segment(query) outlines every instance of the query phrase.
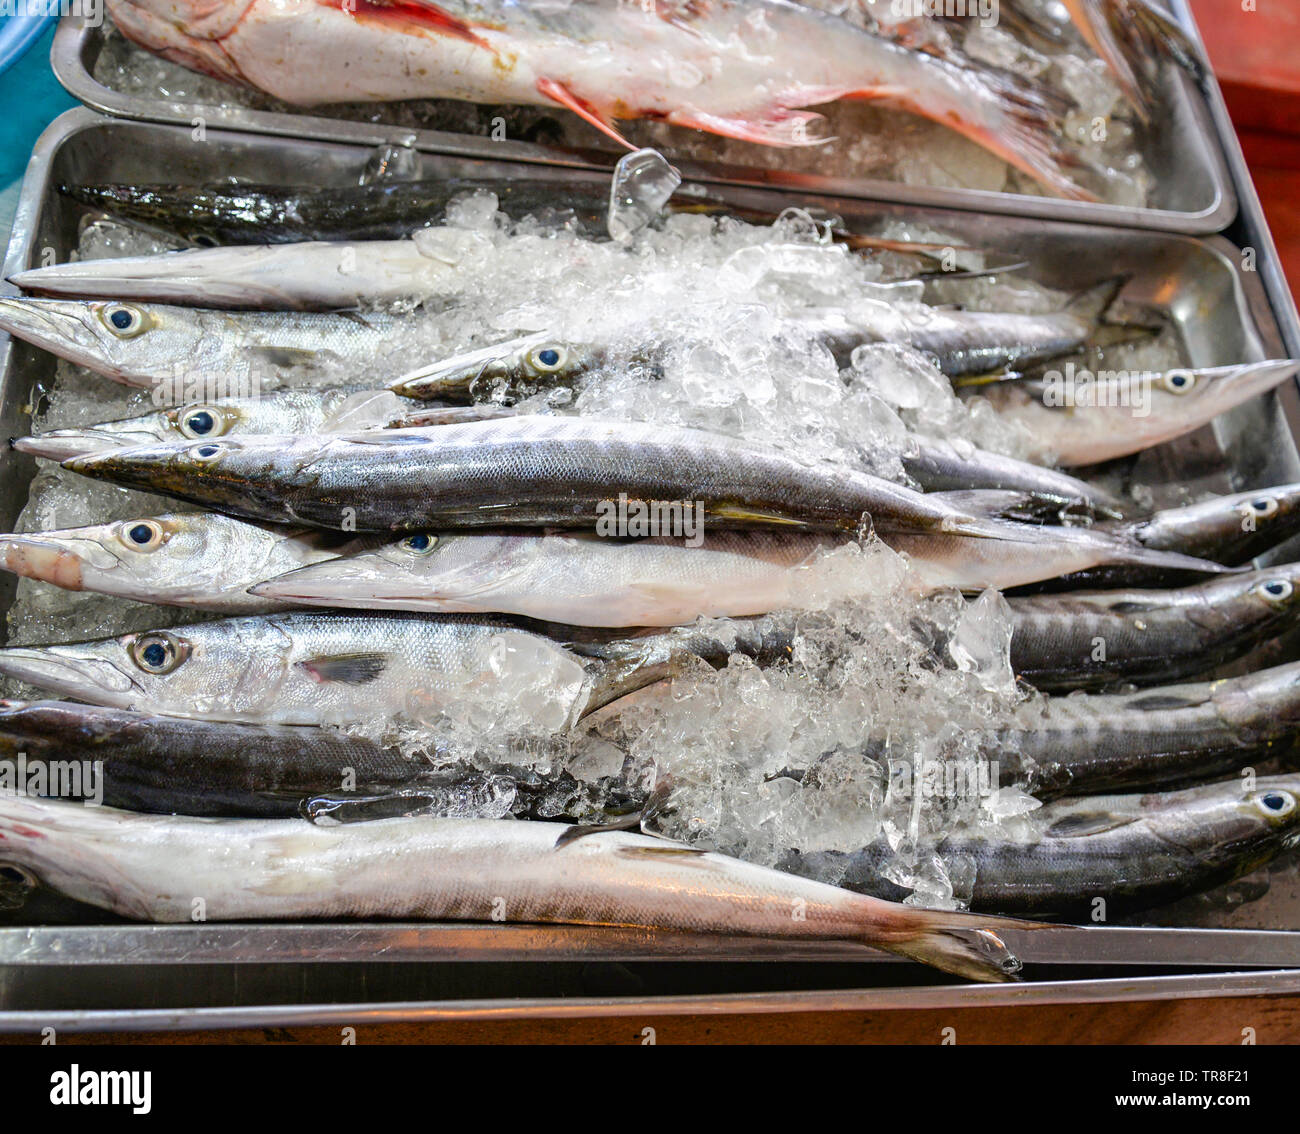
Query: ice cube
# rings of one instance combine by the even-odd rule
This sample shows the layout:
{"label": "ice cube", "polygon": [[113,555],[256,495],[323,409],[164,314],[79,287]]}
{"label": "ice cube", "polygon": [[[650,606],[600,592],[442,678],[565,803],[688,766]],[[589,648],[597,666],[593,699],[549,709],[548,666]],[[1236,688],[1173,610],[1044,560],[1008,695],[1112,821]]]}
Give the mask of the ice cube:
{"label": "ice cube", "polygon": [[682,180],[681,174],[655,149],[640,149],[623,156],[617,163],[611,183],[607,225],[611,238],[619,242],[628,242],[657,217]]}

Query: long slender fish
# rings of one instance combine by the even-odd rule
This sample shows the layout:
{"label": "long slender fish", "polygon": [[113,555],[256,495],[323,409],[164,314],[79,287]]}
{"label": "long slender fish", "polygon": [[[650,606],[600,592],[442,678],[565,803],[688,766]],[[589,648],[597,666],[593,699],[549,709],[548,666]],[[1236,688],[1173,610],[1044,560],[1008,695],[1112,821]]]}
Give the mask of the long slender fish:
{"label": "long slender fish", "polygon": [[[840,366],[848,366],[857,346],[881,342],[905,344],[934,357],[943,373],[953,378],[1029,368],[1058,357],[1151,333],[1151,325],[1102,322],[1123,281],[1111,280],[1086,291],[1060,311],[1037,315],[939,308],[916,302],[860,299],[847,309],[806,308],[782,316],[789,324],[829,348]],[[388,387],[407,397],[511,404],[545,390],[576,386],[584,376],[616,359],[659,364],[673,346],[655,328],[620,328],[618,338],[643,338],[639,346],[615,350],[609,341],[579,342],[547,330],[535,331],[421,366],[397,378]]]}
{"label": "long slender fish", "polygon": [[[77,764],[82,770],[79,796],[90,798],[97,787],[105,806],[156,813],[265,818],[298,816],[306,800],[324,793],[443,792],[447,803],[465,806],[503,804],[502,814],[514,809],[515,782],[506,775],[436,772],[430,764],[334,729],[297,726],[265,726],[184,719],[60,701],[24,702],[0,701],[0,755],[22,771],[22,782],[9,785],[34,795],[68,783],[68,769]],[[84,770],[87,762],[98,765],[95,784]]]}
{"label": "long slender fish", "polygon": [[500,729],[510,724],[542,733],[565,730],[584,714],[666,674],[655,665],[607,665],[581,659],[550,638],[497,621],[450,616],[439,618],[297,612],[232,618],[78,643],[0,649],[0,672],[93,703],[151,713],[257,724],[339,724],[361,721],[431,724],[493,712]]}
{"label": "long slender fish", "polygon": [[375,542],[337,533],[299,528],[277,528],[207,513],[180,513],[151,516],[86,527],[0,535],[0,568],[67,589],[91,591],[143,602],[233,613],[254,613],[282,609],[285,604],[247,593],[252,585],[345,552],[364,549]]}
{"label": "long slender fish", "polygon": [[1300,625],[1300,564],[1287,564],[1241,574],[1225,576],[1180,589],[1098,591],[1009,597],[1014,632],[1011,641],[1011,661],[1015,673],[1038,688],[1049,691],[1094,688],[1119,682],[1164,682],[1204,673]]}
{"label": "long slender fish", "polygon": [[217,820],[143,815],[64,802],[0,797],[0,843],[3,859],[58,892],[138,920],[189,921],[195,897],[202,897],[209,920],[329,918],[415,918],[622,926],[806,940],[847,940],[882,948],[971,979],[1009,980],[1021,966],[997,933],[1007,929],[1035,929],[1033,924],[889,904],[741,861],[636,834],[609,831],[557,843],[569,827],[553,823],[411,817],[329,827],[291,820]]}
{"label": "long slender fish", "polygon": [[[942,858],[975,865],[971,909],[1038,917],[1088,918],[1102,899],[1109,913],[1149,908],[1212,889],[1261,867],[1300,843],[1300,777],[1281,775],[1260,778],[1249,785],[1240,779],[1168,793],[1110,795],[1054,802],[1027,814],[985,827],[962,828],[943,838],[934,848]],[[788,853],[779,867],[798,873],[844,869],[843,887],[889,900],[902,900],[906,893],[879,873],[888,848],[875,845],[855,852]]]}
{"label": "long slender fish", "polygon": [[1087,466],[1135,453],[1189,433],[1248,400],[1270,391],[1300,371],[1300,361],[1271,360],[1204,369],[1177,369],[1158,374],[1118,371],[1084,377],[1063,372],[1030,381],[999,382],[980,386],[979,391],[1005,419],[1023,425],[1038,444],[1030,458],[1067,467]]}
{"label": "long slender fish", "polygon": [[312,437],[271,436],[140,447],[75,458],[64,465],[83,474],[162,493],[248,518],[366,531],[514,524],[591,528],[608,519],[622,492],[631,500],[696,506],[706,522],[721,527],[772,523],[853,532],[867,515],[879,530],[937,529],[978,534],[993,527],[943,502],[870,475],[825,463],[807,463],[773,448],[698,430],[583,418],[517,416],[464,424]]}
{"label": "long slender fish", "polygon": [[[237,378],[251,389],[343,377],[352,381],[369,372],[383,374],[424,363],[441,352],[439,334],[428,318],[418,313],[400,316],[374,311],[363,316],[318,312],[227,311],[108,299],[90,300],[0,296],[0,330],[127,386],[183,390]],[[154,262],[166,266],[172,262],[163,257]],[[186,394],[168,400],[184,401]]]}
{"label": "long slender fish", "polygon": [[12,283],[33,294],[105,300],[115,304],[146,302],[238,310],[338,312],[375,304],[435,300],[457,294],[462,263],[476,248],[472,234],[445,227],[419,230],[409,239],[384,241],[324,242],[203,248],[127,257],[79,261],[26,270],[9,278]]}
{"label": "long slender fish", "polygon": [[1241,768],[1243,764],[1290,752],[1300,737],[1300,663],[1291,663],[1237,678],[1154,687],[1132,693],[1053,696],[1021,705],[1008,720],[986,733],[988,755],[997,760],[1003,777],[1025,783],[1032,793],[1075,794],[1184,783]]}
{"label": "long slender fish", "polygon": [[254,396],[217,397],[129,418],[77,427],[56,429],[32,436],[13,438],[10,443],[18,450],[45,459],[61,461],[98,452],[162,442],[194,441],[234,435],[295,434],[311,435],[372,429],[459,423],[503,416],[507,411],[488,406],[437,406],[431,403],[411,403],[385,390],[321,389],[308,387],[283,389]]}
{"label": "long slender fish", "polygon": [[[756,531],[700,533],[698,542],[668,537],[617,541],[586,533],[417,533],[383,548],[301,568],[249,588],[252,594],[291,604],[432,612],[497,612],[580,626],[619,627],[682,625],[703,617],[741,617],[782,610],[815,608],[870,593],[876,575],[838,539],[813,533]],[[1010,585],[1091,562],[1157,555],[1082,528],[1040,528],[1017,533],[1017,540],[982,539],[967,553],[963,537],[889,536],[912,555],[920,589],[950,585],[969,592]]]}
{"label": "long slender fish", "polygon": [[[586,0],[579,4],[520,4],[507,0],[462,0],[351,11],[301,0],[207,0],[110,0],[109,13],[126,36],[174,61],[297,104],[430,98],[566,107],[625,145],[614,120],[649,118],[767,145],[816,145],[817,114],[803,108],[844,98],[873,100],[934,119],[972,139],[1062,196],[1087,197],[1065,170],[1071,161],[1060,145],[1061,99],[1006,71],[952,63],[881,38],[834,16],[783,0],[722,0],[643,7],[616,0]],[[298,65],[304,53],[318,61],[311,69]]]}
{"label": "long slender fish", "polygon": [[[1096,528],[1153,550],[1179,553],[1231,566],[1244,564],[1300,534],[1300,484],[1289,484],[1215,497],[1182,507],[1163,509],[1143,519],[1114,524],[1101,524]],[[1124,587],[1173,587],[1196,581],[1197,574],[1153,565],[1112,564],[1061,576],[1037,587],[1046,590],[1069,590]]]}

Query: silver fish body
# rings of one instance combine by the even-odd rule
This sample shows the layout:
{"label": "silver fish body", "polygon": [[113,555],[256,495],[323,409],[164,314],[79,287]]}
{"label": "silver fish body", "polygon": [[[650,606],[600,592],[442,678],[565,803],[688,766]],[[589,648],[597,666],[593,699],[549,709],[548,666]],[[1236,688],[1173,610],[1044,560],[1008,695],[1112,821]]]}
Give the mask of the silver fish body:
{"label": "silver fish body", "polygon": [[303,612],[242,617],[143,632],[89,642],[0,649],[0,672],[92,703],[141,712],[253,724],[315,725],[370,721],[383,729],[389,721],[431,725],[492,711],[500,728],[507,722],[544,733],[563,730],[597,702],[600,683],[575,656],[543,636],[489,620],[348,615]]}
{"label": "silver fish body", "polygon": [[1119,682],[1148,683],[1170,681],[1207,672],[1300,624],[1300,564],[1286,564],[1251,572],[1223,576],[1180,589],[1089,591],[1009,597],[1013,629],[1010,658],[1015,673],[1040,689],[1051,691],[1095,688]]}
{"label": "silver fish body", "polygon": [[[975,876],[970,901],[971,909],[1038,917],[1090,917],[1102,901],[1108,914],[1147,909],[1221,885],[1260,867],[1300,843],[1300,780],[1290,774],[1260,778],[1248,786],[1240,779],[1168,793],[1108,795],[1056,801],[1024,815],[985,826],[959,829],[933,846],[940,857],[974,865]],[[889,900],[901,900],[906,894],[879,873],[887,848],[875,846],[851,853],[788,854],[780,867],[797,872],[843,870],[843,886]]]}
{"label": "silver fish body", "polygon": [[1023,425],[1036,440],[1038,448],[1030,457],[1069,468],[1090,465],[1133,454],[1189,433],[1244,402],[1269,391],[1296,374],[1300,363],[1289,360],[1273,360],[1205,369],[1178,369],[1155,375],[1136,372],[1101,372],[1094,381],[1078,378],[1073,386],[1067,385],[1065,374],[1027,382],[1002,382],[981,386],[979,391],[1005,419]]}
{"label": "silver fish body", "polygon": [[286,604],[247,593],[249,586],[367,545],[341,534],[302,529],[286,529],[248,523],[215,513],[173,513],[78,528],[0,535],[0,567],[24,577],[45,581],[68,590],[91,591],[142,602],[194,608],[233,614],[279,610]]}
{"label": "silver fish body", "polygon": [[937,529],[978,534],[989,526],[943,502],[870,475],[825,463],[806,462],[776,449],[698,430],[582,418],[511,416],[468,424],[311,437],[273,436],[114,450],[65,462],[73,471],[172,496],[253,519],[375,531],[514,525],[590,528],[616,522],[620,493],[630,500],[698,509],[703,521],[713,526],[796,525],[822,530],[855,531],[867,517],[880,530]]}
{"label": "silver fish body", "polygon": [[1007,980],[1020,967],[996,931],[1033,926],[888,904],[740,861],[635,834],[608,831],[556,844],[568,828],[561,824],[411,817],[326,827],[293,820],[213,820],[142,815],[53,801],[6,797],[0,801],[3,859],[61,893],[136,919],[162,922],[189,921],[194,897],[202,895],[210,921],[318,918],[393,918],[632,926],[713,934],[734,934],[795,939],[843,939],[874,945],[976,979]]}
{"label": "silver fish body", "polygon": [[[183,391],[166,401],[185,401],[185,391],[224,384],[252,390],[325,378],[412,367],[439,351],[440,338],[428,319],[417,313],[401,316],[372,311],[363,316],[304,311],[233,311],[129,301],[125,296],[90,299],[7,297],[0,297],[0,330],[124,385],[154,389],[161,394]],[[88,272],[96,260],[74,266]],[[196,293],[188,297],[191,302],[203,299]]]}
{"label": "silver fish body", "polygon": [[[185,442],[240,435],[297,434],[312,436],[326,433],[388,428],[420,423],[441,412],[422,403],[411,403],[385,390],[321,389],[306,387],[271,391],[260,395],[215,398],[123,419],[77,427],[48,430],[38,435],[13,439],[11,445],[20,451],[46,459],[62,461],[111,449],[130,448],[161,442]],[[475,417],[472,407],[457,407],[454,417]]]}

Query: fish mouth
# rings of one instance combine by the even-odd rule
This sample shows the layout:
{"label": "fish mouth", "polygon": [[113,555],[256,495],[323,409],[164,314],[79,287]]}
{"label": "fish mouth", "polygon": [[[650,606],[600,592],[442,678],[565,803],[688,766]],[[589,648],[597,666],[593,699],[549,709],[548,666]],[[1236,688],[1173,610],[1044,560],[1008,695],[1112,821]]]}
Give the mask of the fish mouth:
{"label": "fish mouth", "polygon": [[75,364],[80,365],[125,384],[133,384],[109,359],[102,349],[94,332],[87,326],[86,317],[92,314],[83,302],[54,299],[41,299],[26,297],[0,297],[0,330]]}
{"label": "fish mouth", "polygon": [[471,382],[489,370],[531,346],[548,341],[546,332],[537,332],[473,351],[467,352],[409,372],[388,385],[390,391],[408,397],[420,399],[433,399],[459,393],[464,394]]}
{"label": "fish mouth", "polygon": [[46,647],[13,647],[0,650],[0,674],[66,695],[97,703],[126,706],[126,697],[135,687],[135,683],[114,663],[77,646],[50,646]]}
{"label": "fish mouth", "polygon": [[1210,368],[1193,372],[1208,381],[1207,395],[1225,409],[1268,391],[1300,372],[1300,360],[1275,359],[1258,362]]}
{"label": "fish mouth", "polygon": [[53,430],[43,434],[14,438],[10,442],[13,448],[36,457],[62,463],[77,457],[103,453],[115,449],[140,447],[158,439],[151,436],[109,432],[93,428],[66,428]]}
{"label": "fish mouth", "polygon": [[110,570],[120,563],[96,538],[54,532],[0,534],[0,567],[18,575],[47,582],[67,590],[83,590],[85,569]]}
{"label": "fish mouth", "polygon": [[124,485],[152,488],[159,483],[172,468],[178,455],[194,443],[189,442],[136,447],[120,446],[70,458],[61,462],[61,467],[85,476]]}

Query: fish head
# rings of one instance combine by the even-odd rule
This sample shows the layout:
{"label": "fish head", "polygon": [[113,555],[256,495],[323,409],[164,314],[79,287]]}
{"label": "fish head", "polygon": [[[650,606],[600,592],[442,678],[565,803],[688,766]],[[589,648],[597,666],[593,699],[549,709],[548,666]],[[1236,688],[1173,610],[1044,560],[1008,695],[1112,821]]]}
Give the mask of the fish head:
{"label": "fish head", "polygon": [[1259,778],[1252,787],[1242,789],[1237,804],[1237,810],[1242,822],[1253,826],[1266,835],[1269,842],[1288,848],[1300,845],[1300,777],[1293,775],[1278,775]]}
{"label": "fish head", "polygon": [[[1269,360],[1261,362],[1200,369],[1175,368],[1146,378],[1142,383],[1150,400],[1149,415],[1154,422],[1207,421],[1280,384],[1300,370],[1300,362],[1288,360]],[[1129,385],[1135,389],[1140,385],[1130,378]]]}
{"label": "fish head", "polygon": [[508,404],[544,390],[568,386],[596,365],[599,353],[589,344],[571,342],[546,333],[538,333],[459,355],[403,375],[388,387],[392,392],[415,398],[485,401]]}
{"label": "fish head", "polygon": [[1145,527],[1155,534],[1161,546],[1172,546],[1191,554],[1214,558],[1227,565],[1238,565],[1289,539],[1300,531],[1300,482],[1221,496],[1183,507],[1159,512],[1151,520],[1135,525],[1140,534]]}
{"label": "fish head", "polygon": [[232,563],[246,564],[263,556],[262,546],[279,538],[273,532],[220,515],[189,513],[135,518],[101,525],[0,536],[0,567],[22,576],[40,580],[71,590],[87,590],[150,601],[165,601],[180,590],[195,594],[218,590]]}
{"label": "fish head", "polygon": [[537,541],[512,535],[416,532],[374,550],[323,561],[284,574],[250,588],[250,594],[286,602],[340,607],[436,610],[450,613],[483,611],[483,599],[518,576],[528,558],[528,548]]}
{"label": "fish head", "polygon": [[22,297],[0,297],[0,330],[121,383],[133,386],[146,386],[164,379],[182,377],[193,370],[199,345],[206,332],[201,313],[163,305],[120,301]]}
{"label": "fish head", "polygon": [[274,486],[287,478],[310,475],[310,470],[304,471],[325,441],[309,437],[269,435],[244,438],[230,437],[186,443],[166,442],[132,448],[120,448],[70,459],[62,466],[83,475],[186,500],[235,515],[258,515],[264,492],[274,493]]}

